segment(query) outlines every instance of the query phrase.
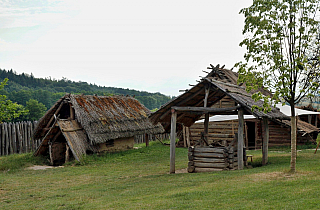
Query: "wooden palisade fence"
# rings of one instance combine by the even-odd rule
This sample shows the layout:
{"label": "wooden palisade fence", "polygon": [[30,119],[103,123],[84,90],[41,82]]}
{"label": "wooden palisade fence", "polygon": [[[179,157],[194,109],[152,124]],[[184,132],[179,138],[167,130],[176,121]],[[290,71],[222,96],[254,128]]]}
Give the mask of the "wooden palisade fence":
{"label": "wooden palisade fence", "polygon": [[[170,138],[170,134],[168,133],[164,133],[162,134],[148,134],[148,140],[151,141],[162,140],[169,139]],[[134,142],[138,144],[142,143],[146,143],[145,135],[144,134],[142,135],[138,135],[134,136]]]}
{"label": "wooden palisade fence", "polygon": [[18,153],[25,153],[32,152],[36,150],[40,143],[40,140],[34,141],[32,136],[33,130],[37,123],[37,121],[33,122],[28,121],[28,122],[6,123],[1,123],[0,126],[0,156],[8,155]]}

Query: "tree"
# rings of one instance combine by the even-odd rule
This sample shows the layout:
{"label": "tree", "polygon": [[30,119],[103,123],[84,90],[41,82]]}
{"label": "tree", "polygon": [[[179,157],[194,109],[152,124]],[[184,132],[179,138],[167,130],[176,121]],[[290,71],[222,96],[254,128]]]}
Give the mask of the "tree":
{"label": "tree", "polygon": [[32,99],[30,99],[30,100],[26,102],[26,109],[30,111],[29,112],[25,117],[25,119],[32,121],[35,121],[40,119],[45,113],[47,109],[45,105],[41,103],[36,100]]}
{"label": "tree", "polygon": [[271,99],[258,92],[252,95],[255,100],[264,99],[264,106],[258,109],[270,112],[270,106],[280,101],[290,104],[291,108],[291,164],[290,168],[293,173],[296,169],[296,120],[294,107],[303,97],[313,95],[318,91],[320,79],[319,64],[319,53],[317,54],[316,50],[319,45],[318,32],[317,28],[320,22],[316,19],[316,15],[319,9],[319,4],[318,0],[253,0],[253,4],[249,7],[241,10],[239,13],[245,15],[245,23],[243,31],[245,38],[240,44],[240,46],[246,46],[247,51],[244,56],[246,62],[239,62],[235,66],[239,68],[239,83],[245,82],[247,91],[263,86],[275,93]]}
{"label": "tree", "polygon": [[[15,103],[14,103],[10,100],[7,99],[6,95],[0,95],[0,122],[10,122],[14,119],[19,117],[19,116],[27,113],[28,112],[22,105]],[[0,86],[0,90],[2,90],[7,83],[8,79],[6,78],[1,82]]]}

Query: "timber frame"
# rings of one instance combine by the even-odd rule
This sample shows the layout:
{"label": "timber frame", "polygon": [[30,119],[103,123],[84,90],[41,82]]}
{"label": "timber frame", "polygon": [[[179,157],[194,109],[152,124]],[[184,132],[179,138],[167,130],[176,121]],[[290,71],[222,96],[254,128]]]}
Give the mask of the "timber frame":
{"label": "timber frame", "polygon": [[[220,68],[219,65],[215,67],[211,65],[212,66],[207,68],[213,70],[205,77],[203,77],[199,83],[181,95],[164,105],[154,113],[151,114],[150,119],[153,123],[161,123],[167,131],[171,130],[170,141],[170,173],[175,173],[175,146],[177,125],[182,125],[189,128],[194,122],[198,120],[204,115],[204,134],[203,143],[208,144],[207,140],[209,119],[210,114],[213,115],[238,115],[239,120],[238,135],[238,157],[242,157],[244,144],[243,140],[244,130],[244,120],[243,115],[246,114],[254,115],[255,117],[264,121],[264,127],[266,135],[264,136],[263,147],[263,164],[267,164],[268,160],[268,143],[269,139],[268,130],[268,120],[289,120],[289,118],[274,107],[270,112],[266,113],[256,110],[252,111],[252,107],[256,105],[260,107],[263,105],[263,101],[255,101],[251,98],[252,94],[245,91],[245,86],[239,85],[236,84],[236,79],[228,80],[228,75],[235,74],[230,70],[224,71],[225,69]],[[233,102],[233,106],[217,108],[213,108],[213,106],[226,96]],[[238,169],[243,169],[244,165],[241,158],[238,161]]]}

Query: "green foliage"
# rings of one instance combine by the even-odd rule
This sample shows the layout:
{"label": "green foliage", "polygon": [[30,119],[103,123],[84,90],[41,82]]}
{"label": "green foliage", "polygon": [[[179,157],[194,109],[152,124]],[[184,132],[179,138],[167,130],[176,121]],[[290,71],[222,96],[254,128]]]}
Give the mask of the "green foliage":
{"label": "green foliage", "polygon": [[[0,95],[0,122],[9,122],[16,118],[17,118],[21,115],[27,114],[28,112],[22,105],[15,103],[14,103],[10,100],[7,99],[6,95]],[[0,90],[4,88],[5,85],[7,85],[8,79],[6,78],[1,82],[0,86]]]}
{"label": "green foliage", "polygon": [[26,106],[25,108],[29,111],[27,115],[23,116],[20,121],[35,121],[40,119],[45,113],[47,109],[45,105],[41,103],[34,99],[30,99],[26,102]]}
{"label": "green foliage", "polygon": [[32,74],[30,75],[23,73],[19,75],[12,70],[7,71],[0,69],[0,79],[9,78],[9,85],[4,90],[0,90],[0,94],[6,95],[10,100],[26,106],[26,102],[33,99],[43,104],[48,108],[52,107],[57,100],[67,93],[91,95],[95,94],[108,96],[115,95],[126,95],[135,96],[137,100],[144,104],[149,109],[158,108],[165,103],[172,99],[170,96],[166,96],[160,93],[149,93],[145,91],[139,91],[135,90],[111,87],[103,87],[81,81],[77,82],[71,81],[64,77],[60,80],[52,79],[51,77],[43,79],[41,78],[35,78]]}
{"label": "green foliage", "polygon": [[309,94],[313,94],[319,89],[320,74],[319,69],[320,65],[319,61],[319,33],[318,29],[319,23],[316,13],[319,9],[318,1],[314,0],[254,0],[252,6],[245,8],[239,12],[245,16],[245,24],[243,32],[246,38],[240,43],[240,46],[246,46],[247,52],[244,56],[246,63],[240,62],[235,65],[239,68],[239,83],[245,82],[248,91],[263,86],[275,93],[271,100],[267,99],[262,95],[254,95],[255,100],[264,99],[266,107],[263,107],[264,111],[268,111],[268,107],[271,101],[278,102],[283,99],[292,106],[300,101],[305,96]]}
{"label": "green foliage", "polygon": [[[320,40],[318,27],[320,23],[317,14],[320,5],[318,0],[253,0],[253,4],[249,7],[241,10],[240,13],[245,16],[245,23],[243,31],[245,38],[240,44],[240,46],[245,46],[247,50],[244,56],[246,63],[240,62],[234,65],[239,68],[238,83],[246,83],[247,92],[262,86],[274,92],[272,99],[259,93],[253,94],[254,100],[264,99],[263,107],[254,106],[265,112],[270,111],[270,106],[275,103],[278,103],[281,99],[290,104],[291,108],[292,123],[295,124],[295,114],[294,107],[300,100],[306,96],[317,94],[320,83],[320,51],[319,53]],[[296,126],[292,126],[291,131],[291,171],[295,172],[296,158]]]}

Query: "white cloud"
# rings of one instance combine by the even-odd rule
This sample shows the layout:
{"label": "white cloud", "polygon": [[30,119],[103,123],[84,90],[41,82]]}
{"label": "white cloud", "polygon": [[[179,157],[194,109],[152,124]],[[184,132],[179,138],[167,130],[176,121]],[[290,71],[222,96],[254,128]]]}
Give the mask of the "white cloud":
{"label": "white cloud", "polygon": [[178,90],[189,88],[188,83],[194,84],[199,75],[203,75],[202,71],[211,63],[215,65],[219,63],[231,68],[235,62],[242,58],[243,51],[238,46],[241,39],[241,32],[243,20],[238,14],[240,8],[250,1],[213,1],[205,0],[200,2],[179,0],[175,1],[157,1],[143,0],[131,1],[127,0],[111,1],[47,1],[48,5],[33,7],[35,14],[25,7],[13,7],[21,12],[7,11],[0,19],[6,18],[6,28],[27,27],[28,31],[19,36],[15,40],[10,42],[5,39],[12,39],[11,34],[5,36],[0,32],[0,39],[7,42],[0,43],[4,50],[19,50],[20,54],[12,55],[11,59],[0,59],[0,68],[7,66],[19,72],[33,73],[37,77],[46,77],[50,76],[58,79],[64,77],[74,80],[80,80],[107,86],[114,86],[159,92],[174,95],[179,94]]}

